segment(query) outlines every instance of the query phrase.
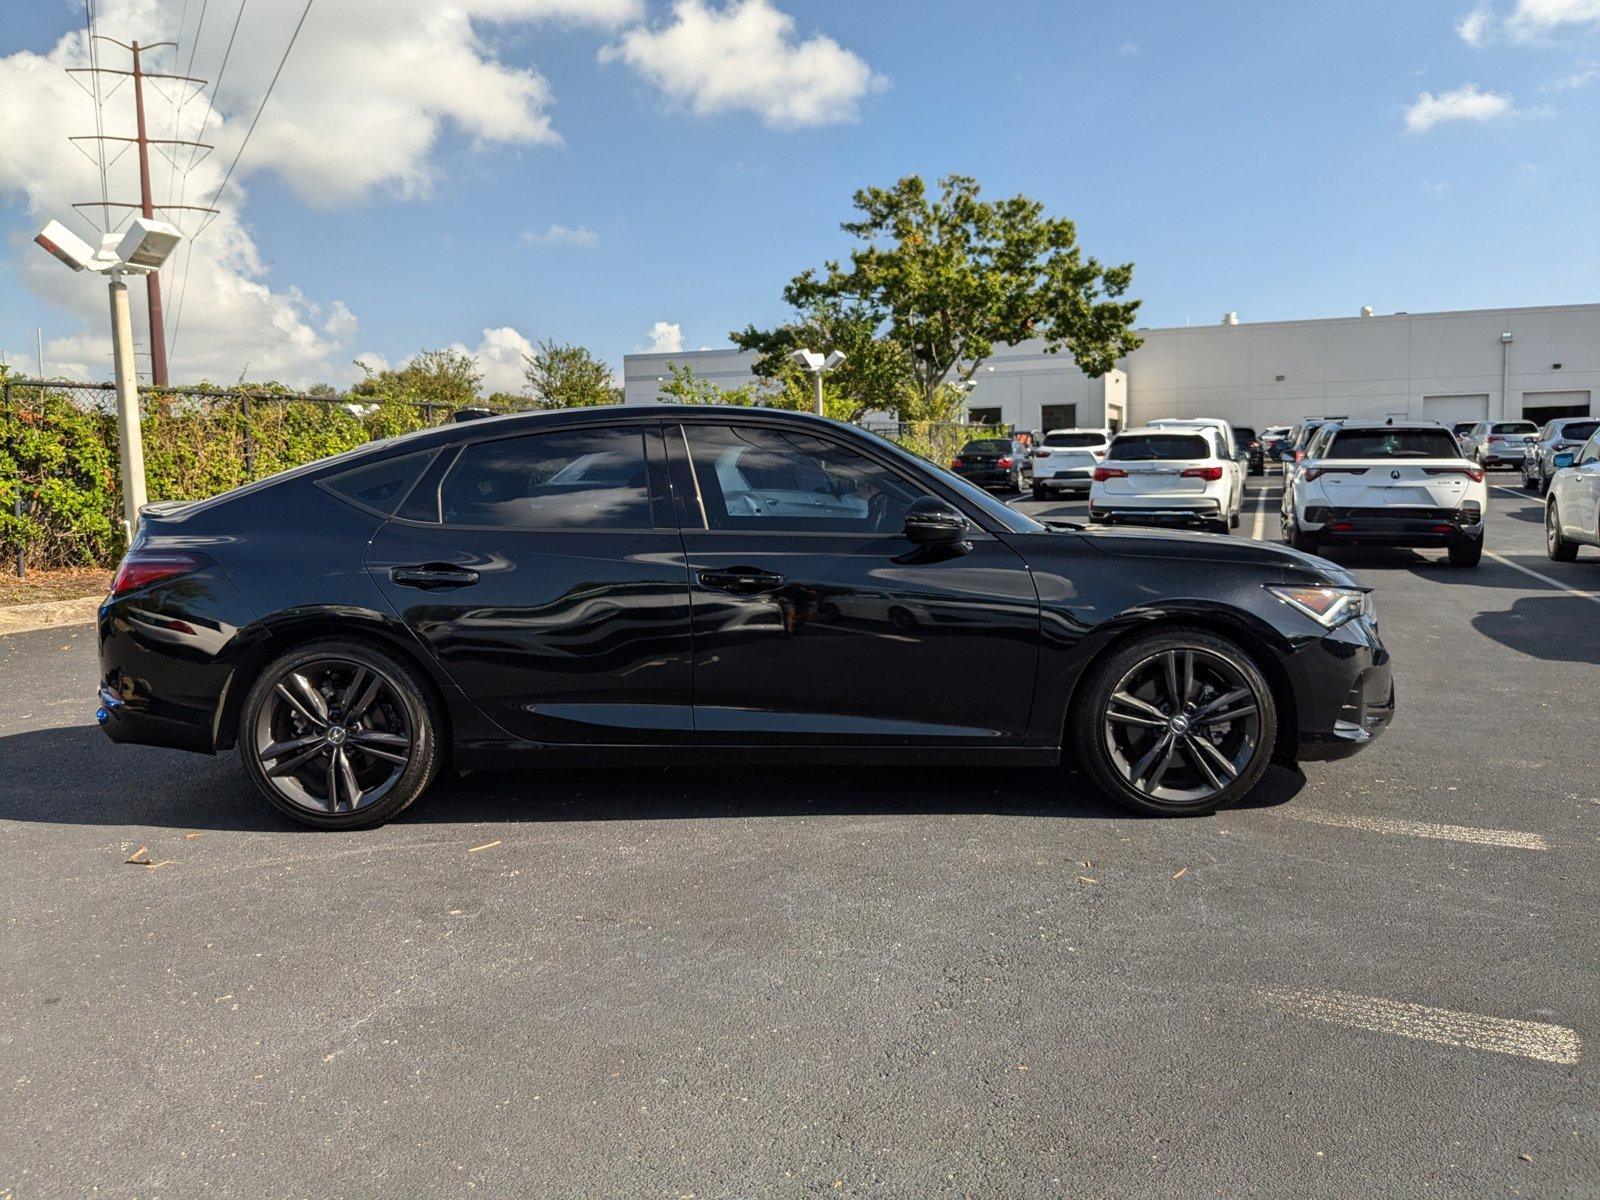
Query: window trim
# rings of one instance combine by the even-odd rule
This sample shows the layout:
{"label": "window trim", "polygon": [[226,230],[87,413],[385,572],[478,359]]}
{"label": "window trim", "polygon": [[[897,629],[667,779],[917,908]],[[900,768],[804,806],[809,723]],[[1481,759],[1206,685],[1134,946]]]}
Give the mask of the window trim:
{"label": "window trim", "polygon": [[[668,481],[658,479],[659,467],[650,452],[650,435],[661,435],[661,421],[656,418],[636,418],[613,421],[571,421],[549,426],[504,431],[493,436],[466,439],[447,449],[452,451],[449,465],[439,477],[440,499],[438,520],[430,521],[394,515],[388,519],[412,527],[441,530],[452,529],[509,533],[601,535],[612,534],[636,535],[676,532],[676,526],[657,525],[657,503],[663,493],[668,499],[672,495]],[[463,455],[471,448],[495,442],[562,433],[598,431],[613,429],[632,429],[640,431],[646,469],[646,507],[651,519],[651,525],[598,528],[575,528],[568,526],[482,524],[444,521],[442,511],[442,485]],[[410,493],[395,512],[404,508]]]}

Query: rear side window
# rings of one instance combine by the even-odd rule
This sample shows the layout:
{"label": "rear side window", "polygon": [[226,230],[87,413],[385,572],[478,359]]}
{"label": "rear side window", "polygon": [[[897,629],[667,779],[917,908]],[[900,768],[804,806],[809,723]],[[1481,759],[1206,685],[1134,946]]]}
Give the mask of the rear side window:
{"label": "rear side window", "polygon": [[1530,434],[1538,432],[1535,423],[1524,421],[1494,423],[1491,432],[1499,434]]}
{"label": "rear side window", "polygon": [[436,450],[431,449],[388,459],[342,472],[321,481],[325,487],[348,500],[384,516],[391,516],[435,456]]}
{"label": "rear side window", "polygon": [[1206,459],[1213,457],[1212,448],[1205,438],[1198,435],[1153,434],[1120,436],[1114,440],[1108,454],[1108,459],[1132,461]]}
{"label": "rear side window", "polygon": [[1572,442],[1584,440],[1594,435],[1600,428],[1600,422],[1594,421],[1587,421],[1564,425],[1557,431],[1555,436],[1560,440]]}
{"label": "rear side window", "polygon": [[445,524],[558,530],[647,529],[653,527],[643,431],[637,427],[613,427],[553,432],[474,443],[464,448],[440,487],[441,518]]}
{"label": "rear side window", "polygon": [[1460,450],[1453,438],[1444,429],[1385,429],[1381,430],[1341,430],[1334,437],[1324,457],[1337,458],[1460,458]]}
{"label": "rear side window", "polygon": [[1106,442],[1105,435],[1093,433],[1055,433],[1046,435],[1043,441],[1044,446],[1054,448],[1078,448],[1103,446]]}

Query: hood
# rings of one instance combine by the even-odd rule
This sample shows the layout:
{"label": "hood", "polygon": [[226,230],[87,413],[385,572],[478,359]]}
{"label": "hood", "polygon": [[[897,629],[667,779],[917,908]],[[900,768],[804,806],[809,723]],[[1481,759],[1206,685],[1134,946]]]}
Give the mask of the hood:
{"label": "hood", "polygon": [[1164,558],[1286,568],[1300,574],[1314,575],[1319,581],[1343,585],[1355,583],[1352,577],[1343,567],[1326,559],[1285,546],[1214,534],[1150,528],[1130,529],[1090,528],[1078,533],[1085,543],[1106,554],[1119,557]]}

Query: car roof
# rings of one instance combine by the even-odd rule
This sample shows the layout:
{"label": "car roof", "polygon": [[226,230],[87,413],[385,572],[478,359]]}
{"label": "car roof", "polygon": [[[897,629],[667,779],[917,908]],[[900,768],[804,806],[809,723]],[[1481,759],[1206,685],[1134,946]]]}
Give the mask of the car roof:
{"label": "car roof", "polygon": [[1105,427],[1065,427],[1063,428],[1053,428],[1046,431],[1044,436],[1050,436],[1058,434],[1072,434],[1089,433],[1110,436],[1110,430]]}
{"label": "car roof", "polygon": [[1324,422],[1324,424],[1333,425],[1342,430],[1366,431],[1395,429],[1410,430],[1438,430],[1446,433],[1445,427],[1435,421],[1421,420],[1347,420]]}
{"label": "car roof", "polygon": [[1135,436],[1170,436],[1186,434],[1197,435],[1211,428],[1207,426],[1168,424],[1170,425],[1148,425],[1120,431],[1114,437],[1118,439]]}

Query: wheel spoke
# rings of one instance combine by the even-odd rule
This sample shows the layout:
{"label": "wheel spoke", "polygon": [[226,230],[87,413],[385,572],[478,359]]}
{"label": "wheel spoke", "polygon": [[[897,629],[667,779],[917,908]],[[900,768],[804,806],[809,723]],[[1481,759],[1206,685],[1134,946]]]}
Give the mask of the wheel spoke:
{"label": "wheel spoke", "polygon": [[370,681],[355,701],[345,707],[341,717],[347,724],[359,720],[373,704],[383,687],[383,678],[374,673]]}
{"label": "wheel spoke", "polygon": [[279,777],[291,774],[326,751],[325,745],[319,737],[316,745],[300,754],[283,759],[267,770],[266,774],[270,777]]}
{"label": "wheel spoke", "polygon": [[1120,704],[1145,716],[1156,719],[1160,724],[1165,725],[1168,716],[1155,706],[1125,691],[1120,691],[1113,694],[1111,698],[1111,703]]}
{"label": "wheel spoke", "polygon": [[344,750],[341,746],[334,753],[340,777],[347,794],[348,805],[353,812],[358,806],[363,793],[357,783],[354,771]]}
{"label": "wheel spoke", "polygon": [[343,720],[347,722],[352,719],[350,715],[353,703],[369,673],[365,667],[357,666],[353,672],[351,679],[340,700],[339,708]]}
{"label": "wheel spoke", "polygon": [[1192,737],[1185,737],[1184,742],[1185,757],[1204,775],[1213,791],[1221,790],[1224,784],[1201,750],[1198,744],[1200,740]]}
{"label": "wheel spoke", "polygon": [[1253,697],[1250,688],[1238,688],[1213,699],[1193,714],[1192,723],[1206,723],[1217,713],[1225,710],[1242,700]]}
{"label": "wheel spoke", "polygon": [[1114,712],[1109,710],[1106,715],[1106,720],[1115,722],[1153,728],[1167,728],[1168,724],[1167,719],[1159,717],[1151,717],[1140,714]]}
{"label": "wheel spoke", "polygon": [[1194,670],[1194,655],[1192,651],[1186,650],[1182,652],[1180,678],[1182,692],[1181,699],[1184,704],[1188,704],[1196,693],[1196,682]]}
{"label": "wheel spoke", "polygon": [[1169,651],[1163,657],[1163,666],[1168,696],[1175,712],[1181,711],[1186,695],[1180,677],[1180,667],[1178,651]]}
{"label": "wheel spoke", "polygon": [[1169,744],[1165,754],[1160,759],[1144,785],[1144,790],[1152,794],[1159,788],[1179,748],[1179,739],[1169,734],[1167,739]]}
{"label": "wheel spoke", "polygon": [[1130,779],[1137,785],[1142,785],[1142,782],[1163,755],[1170,757],[1176,737],[1169,731],[1156,741],[1152,746],[1130,769]]}
{"label": "wheel spoke", "polygon": [[275,760],[287,755],[314,745],[320,746],[325,741],[321,733],[270,744],[260,751],[259,757],[264,760]]}
{"label": "wheel spoke", "polygon": [[[402,765],[410,762],[407,754],[394,752],[383,747],[382,743],[375,745],[366,741],[361,737],[352,735],[350,745],[364,754],[374,758]],[[402,744],[409,746],[401,739]]]}
{"label": "wheel spoke", "polygon": [[1211,714],[1204,718],[1192,722],[1196,726],[1207,726],[1228,723],[1257,712],[1257,706],[1253,704],[1248,704],[1240,707],[1223,712]]}
{"label": "wheel spoke", "polygon": [[290,704],[301,717],[320,730],[327,725],[327,709],[324,699],[305,677],[297,672],[291,672],[276,684],[276,692]]}
{"label": "wheel spoke", "polygon": [[334,813],[338,812],[339,797],[338,793],[339,763],[340,755],[338,749],[334,748],[328,755],[328,763],[326,773],[326,798],[329,805],[329,811]]}
{"label": "wheel spoke", "polygon": [[[1191,735],[1190,742],[1196,747],[1200,760],[1207,760],[1230,780],[1236,777],[1238,773],[1232,762],[1207,738]],[[1206,774],[1211,775],[1209,769]]]}

